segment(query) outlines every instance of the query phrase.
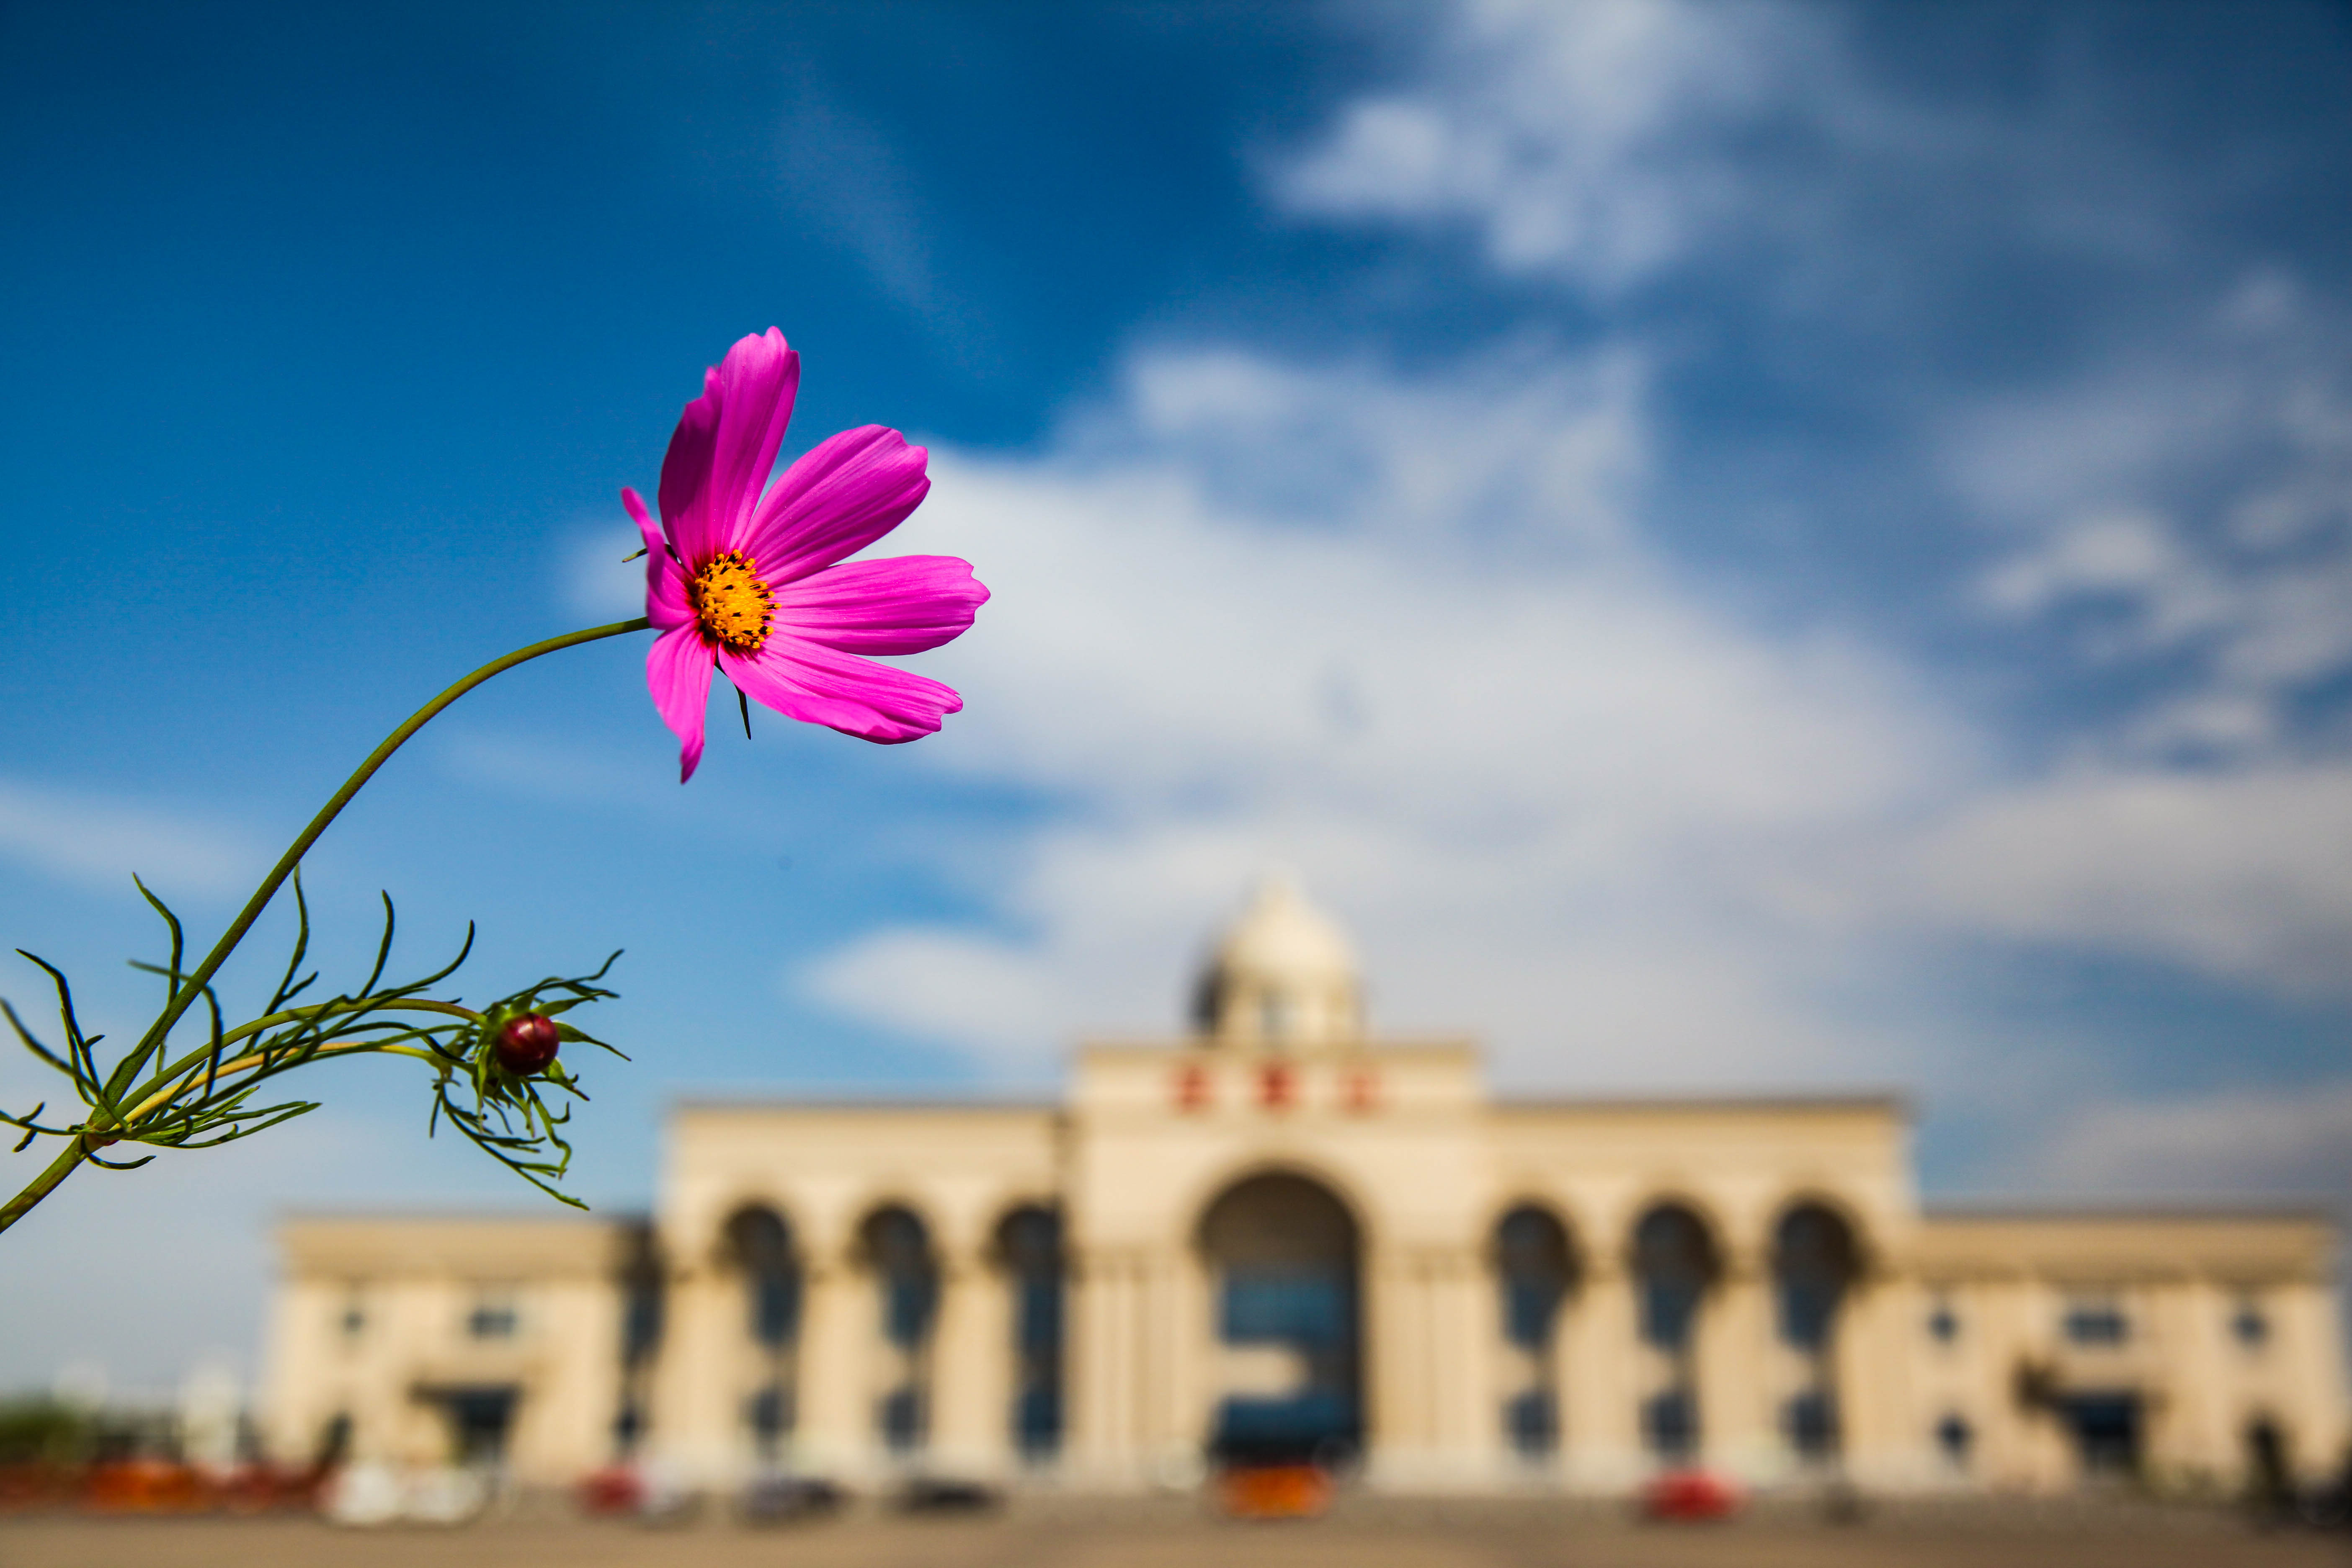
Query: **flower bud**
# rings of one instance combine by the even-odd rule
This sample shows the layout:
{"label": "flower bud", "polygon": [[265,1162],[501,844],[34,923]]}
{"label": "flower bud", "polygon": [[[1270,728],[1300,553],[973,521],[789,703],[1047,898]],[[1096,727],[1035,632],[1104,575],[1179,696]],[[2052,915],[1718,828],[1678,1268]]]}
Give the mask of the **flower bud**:
{"label": "flower bud", "polygon": [[499,1067],[516,1077],[529,1077],[543,1070],[555,1059],[561,1043],[557,1026],[547,1016],[526,1014],[509,1019],[498,1030],[493,1049]]}

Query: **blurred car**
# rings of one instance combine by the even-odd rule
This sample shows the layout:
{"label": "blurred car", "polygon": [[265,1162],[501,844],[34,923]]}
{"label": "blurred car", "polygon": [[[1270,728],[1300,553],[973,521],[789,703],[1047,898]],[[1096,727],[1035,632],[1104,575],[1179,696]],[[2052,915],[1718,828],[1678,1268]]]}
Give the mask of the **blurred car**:
{"label": "blurred car", "polygon": [[738,1511],[744,1521],[754,1524],[784,1524],[823,1518],[840,1511],[847,1497],[838,1485],[823,1478],[789,1475],[772,1475],[758,1478],[746,1486],[738,1500]]}
{"label": "blurred car", "polygon": [[995,1489],[978,1482],[939,1478],[917,1478],[909,1481],[898,1495],[897,1505],[901,1511],[911,1513],[967,1513],[991,1510],[1000,1506],[1003,1496]]}
{"label": "blurred car", "polygon": [[1318,1517],[1328,1509],[1336,1489],[1332,1476],[1322,1467],[1309,1463],[1234,1464],[1221,1471],[1216,1484],[1223,1510],[1231,1518],[1253,1521],[1298,1520]]}
{"label": "blurred car", "polygon": [[1643,1516],[1654,1521],[1685,1522],[1721,1521],[1736,1513],[1745,1500],[1742,1492],[1729,1479],[1703,1469],[1688,1468],[1663,1472],[1646,1484],[1639,1496]]}

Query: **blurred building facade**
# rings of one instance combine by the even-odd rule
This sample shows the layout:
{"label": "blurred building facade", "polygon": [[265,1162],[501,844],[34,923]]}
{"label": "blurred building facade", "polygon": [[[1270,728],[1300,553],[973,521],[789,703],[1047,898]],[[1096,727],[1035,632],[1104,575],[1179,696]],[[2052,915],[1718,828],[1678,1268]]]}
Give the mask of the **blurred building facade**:
{"label": "blurred building facade", "polygon": [[2314,1214],[1924,1213],[1913,1188],[1906,1109],[1893,1099],[1542,1100],[1490,1099],[1470,1041],[1370,1037],[1349,942],[1287,883],[1273,882],[1225,936],[1201,978],[1192,1034],[1168,1043],[1085,1046],[1060,1105],[688,1103],[676,1111],[659,1205],[651,1221],[440,1216],[292,1219],[280,1231],[283,1270],[268,1332],[268,1429],[280,1456],[503,1462],[524,1479],[557,1484],[627,1456],[705,1485],[782,1468],[873,1485],[913,1474],[1114,1489],[1186,1484],[1217,1460],[1318,1458],[1395,1489],[1624,1489],[1663,1468],[1699,1463],[1759,1483],[2056,1490],[2106,1475],[2225,1489],[2334,1470],[2348,1438],[2330,1222]]}

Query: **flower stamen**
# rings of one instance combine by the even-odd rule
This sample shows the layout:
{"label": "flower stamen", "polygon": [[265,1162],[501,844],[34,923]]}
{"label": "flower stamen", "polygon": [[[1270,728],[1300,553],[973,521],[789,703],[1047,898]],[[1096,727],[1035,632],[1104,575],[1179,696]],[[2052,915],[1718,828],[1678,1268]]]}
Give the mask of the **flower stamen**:
{"label": "flower stamen", "polygon": [[752,559],[743,552],[730,551],[718,555],[693,575],[688,586],[689,598],[696,610],[706,638],[738,655],[755,652],[766,639],[774,612],[773,593],[757,574]]}

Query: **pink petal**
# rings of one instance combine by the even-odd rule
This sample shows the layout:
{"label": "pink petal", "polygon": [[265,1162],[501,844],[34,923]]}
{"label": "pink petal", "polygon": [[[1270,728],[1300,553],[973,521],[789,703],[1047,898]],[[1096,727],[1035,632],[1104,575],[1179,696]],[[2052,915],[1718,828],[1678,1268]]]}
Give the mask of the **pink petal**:
{"label": "pink petal", "polygon": [[793,405],[799,372],[798,354],[788,348],[781,331],[772,327],[765,334],[747,336],[731,346],[720,365],[707,370],[705,395],[686,405],[666,456],[657,493],[662,518],[683,562],[692,571],[724,551],[740,548],[753,505],[774,464]]}
{"label": "pink petal", "polygon": [[840,563],[775,589],[776,626],[835,650],[856,654],[905,654],[923,651],[945,644],[969,628],[978,607],[989,598],[989,591],[973,578],[971,564],[954,557],[913,556]]}
{"label": "pink petal", "polygon": [[772,633],[758,651],[746,658],[720,649],[719,667],[748,696],[791,718],[821,724],[879,743],[900,743],[937,731],[945,714],[960,710],[962,700],[952,689],[921,676],[833,649],[794,637]]}
{"label": "pink petal", "polygon": [[835,434],[797,459],[759,501],[749,532],[742,538],[762,577],[772,588],[835,563],[887,533],[910,514],[928,491],[925,448],[908,445],[899,433],[876,425]]}
{"label": "pink petal", "polygon": [[687,579],[671,554],[667,540],[646,509],[641,497],[632,488],[625,487],[621,492],[624,506],[640,528],[646,552],[646,615],[656,628],[666,632],[697,618],[687,591]]}
{"label": "pink petal", "polygon": [[687,626],[660,635],[649,650],[646,663],[648,687],[658,714],[681,741],[681,784],[691,778],[701,758],[705,742],[705,713],[713,665],[710,650],[703,642],[697,628]]}

